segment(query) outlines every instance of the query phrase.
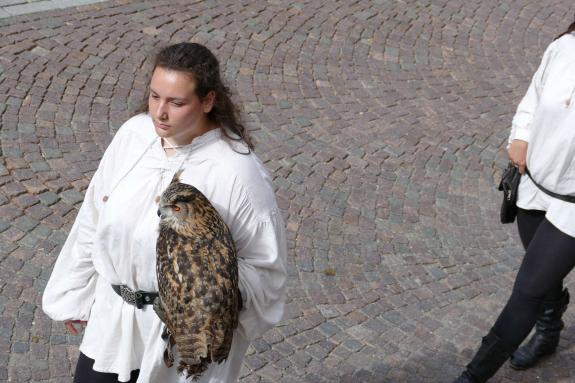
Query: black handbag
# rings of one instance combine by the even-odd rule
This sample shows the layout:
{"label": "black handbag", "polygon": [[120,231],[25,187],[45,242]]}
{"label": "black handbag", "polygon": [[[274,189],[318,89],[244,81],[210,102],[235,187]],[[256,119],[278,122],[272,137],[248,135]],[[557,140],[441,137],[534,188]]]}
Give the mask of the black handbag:
{"label": "black handbag", "polygon": [[498,189],[503,192],[503,201],[501,206],[500,219],[502,224],[514,222],[517,214],[517,208],[516,204],[518,187],[521,179],[521,175],[518,169],[510,163],[504,171]]}
{"label": "black handbag", "polygon": [[[516,206],[518,187],[521,179],[521,175],[518,169],[510,162],[508,166],[504,171],[498,189],[504,192],[503,202],[502,203],[500,217],[502,224],[514,222],[517,214],[517,206]],[[575,203],[575,195],[563,195],[550,191],[536,182],[527,168],[524,171],[538,189],[552,197],[570,203]]]}

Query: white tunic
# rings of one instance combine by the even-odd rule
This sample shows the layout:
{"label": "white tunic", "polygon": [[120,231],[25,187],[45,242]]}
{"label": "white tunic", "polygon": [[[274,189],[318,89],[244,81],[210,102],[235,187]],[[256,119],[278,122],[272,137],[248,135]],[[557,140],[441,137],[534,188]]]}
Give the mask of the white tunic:
{"label": "white tunic", "polygon": [[[549,45],[545,52],[541,63],[533,78],[526,94],[520,103],[513,119],[509,142],[515,139],[528,141],[527,166],[536,181],[549,190],[566,195],[575,195],[575,34],[567,34]],[[538,189],[528,177],[523,176],[519,188],[517,205],[524,209],[546,210],[546,218],[561,231],[575,238],[575,204],[562,201],[549,196]]]}
{"label": "white tunic", "polygon": [[117,373],[120,381],[129,381],[131,370],[140,369],[139,383],[185,381],[175,373],[175,367],[168,369],[163,365],[164,342],[161,338],[162,323],[149,304],[140,310],[124,302],[111,288],[111,284],[124,284],[135,290],[158,291],[155,264],[159,220],[156,199],[168,185],[180,164],[184,170],[180,180],[196,187],[210,200],[230,229],[238,250],[239,286],[244,303],[228,360],[220,365],[212,365],[199,382],[204,383],[225,383],[237,381],[244,355],[251,341],[282,319],[286,276],[286,242],[283,221],[273,193],[270,177],[255,154],[244,155],[231,150],[246,151],[245,145],[225,140],[220,129],[209,131],[171,157],[166,156],[149,116],[141,113],[124,123],[107,149],[89,186],[75,222],[57,260],[43,295],[43,311],[54,320],[88,320],[80,350],[95,361],[94,371]]}

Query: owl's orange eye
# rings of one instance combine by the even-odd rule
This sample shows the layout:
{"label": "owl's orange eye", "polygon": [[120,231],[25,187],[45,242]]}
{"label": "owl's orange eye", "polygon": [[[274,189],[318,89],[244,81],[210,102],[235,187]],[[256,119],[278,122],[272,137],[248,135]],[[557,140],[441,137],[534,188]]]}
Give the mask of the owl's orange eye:
{"label": "owl's orange eye", "polygon": [[178,206],[174,206],[171,208],[175,211],[179,211],[182,209]]}

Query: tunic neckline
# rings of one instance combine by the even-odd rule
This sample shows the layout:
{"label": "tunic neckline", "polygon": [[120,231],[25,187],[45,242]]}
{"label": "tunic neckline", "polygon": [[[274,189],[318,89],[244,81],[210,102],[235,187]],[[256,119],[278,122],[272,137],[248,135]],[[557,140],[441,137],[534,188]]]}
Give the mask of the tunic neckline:
{"label": "tunic neckline", "polygon": [[162,137],[158,136],[157,137],[154,143],[154,147],[162,153],[162,157],[165,161],[172,162],[177,160],[181,162],[182,156],[188,156],[192,151],[196,150],[201,147],[218,139],[221,135],[221,128],[218,127],[210,130],[197,137],[194,138],[190,144],[185,145],[180,148],[176,150],[176,153],[168,157],[162,145]]}

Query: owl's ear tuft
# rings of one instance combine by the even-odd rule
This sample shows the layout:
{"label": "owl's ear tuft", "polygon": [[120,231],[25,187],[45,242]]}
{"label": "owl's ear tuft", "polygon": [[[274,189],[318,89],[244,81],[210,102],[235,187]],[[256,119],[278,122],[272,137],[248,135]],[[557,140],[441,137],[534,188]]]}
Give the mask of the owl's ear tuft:
{"label": "owl's ear tuft", "polygon": [[180,183],[180,177],[184,170],[185,169],[181,169],[177,171],[173,177],[170,184]]}

